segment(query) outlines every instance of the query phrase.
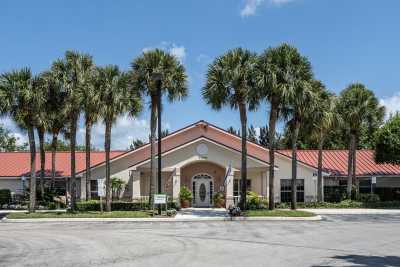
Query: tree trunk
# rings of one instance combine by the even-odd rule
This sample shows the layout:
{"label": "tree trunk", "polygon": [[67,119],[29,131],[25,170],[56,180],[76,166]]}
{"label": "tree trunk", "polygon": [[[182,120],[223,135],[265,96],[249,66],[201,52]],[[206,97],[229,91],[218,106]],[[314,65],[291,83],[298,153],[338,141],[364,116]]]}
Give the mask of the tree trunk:
{"label": "tree trunk", "polygon": [[353,136],[353,134],[350,134],[350,138],[348,156],[348,171],[347,190],[347,195],[348,199],[351,199],[352,187],[352,179],[353,161],[353,155],[352,151],[354,139]]}
{"label": "tree trunk", "polygon": [[291,196],[291,209],[294,210],[297,208],[297,141],[300,127],[300,123],[296,118],[294,122],[294,127],[292,135],[292,178],[291,185],[292,189]]}
{"label": "tree trunk", "polygon": [[357,157],[356,152],[357,154],[357,148],[358,138],[357,134],[354,134],[354,139],[353,143],[352,152],[353,157],[352,158],[353,162],[352,167],[353,167],[352,174],[352,183],[353,187],[355,190],[355,199],[358,199],[359,194],[358,181],[356,174],[357,162],[356,164]]}
{"label": "tree trunk", "polygon": [[106,210],[107,212],[111,212],[111,204],[112,200],[111,191],[112,187],[111,183],[110,170],[110,156],[111,136],[111,131],[112,121],[108,119],[105,123],[105,147],[106,157],[105,155],[106,163]]}
{"label": "tree trunk", "polygon": [[41,199],[43,202],[45,193],[44,191],[44,187],[45,171],[45,156],[44,141],[44,137],[45,131],[44,127],[40,127],[37,129],[39,140],[40,160],[40,189]]}
{"label": "tree trunk", "polygon": [[275,104],[271,102],[271,107],[269,121],[269,160],[270,164],[269,169],[269,209],[272,210],[275,208],[274,197],[274,177],[275,157],[275,147],[276,149],[275,140],[275,133],[276,123],[278,115],[278,111]]}
{"label": "tree trunk", "polygon": [[71,197],[71,201],[70,206],[71,204],[71,209],[74,213],[76,206],[76,157],[75,153],[76,147],[76,137],[77,121],[77,117],[74,117],[71,121],[70,142],[70,146],[71,168],[71,176],[69,184],[71,185],[69,186]]}
{"label": "tree trunk", "polygon": [[318,167],[317,194],[317,200],[320,202],[324,201],[323,196],[323,179],[322,175],[323,161],[323,152],[324,136],[322,131],[321,130],[320,135],[318,149]]}
{"label": "tree trunk", "polygon": [[51,150],[51,190],[53,191],[55,187],[56,171],[56,155],[58,139],[58,133],[53,133],[52,139]]}
{"label": "tree trunk", "polygon": [[86,128],[85,133],[85,143],[86,163],[86,170],[85,174],[86,178],[86,200],[90,200],[91,198],[91,187],[90,189],[91,175],[90,163],[91,161],[91,133],[92,125],[90,121],[86,118],[85,125]]}
{"label": "tree trunk", "polygon": [[36,202],[36,149],[35,144],[34,129],[33,127],[29,127],[28,131],[28,135],[30,148],[30,164],[31,162],[30,169],[30,193],[29,200],[30,198],[29,207],[29,212],[35,212]]}
{"label": "tree trunk", "polygon": [[155,154],[155,141],[157,122],[157,96],[152,96],[151,101],[151,107],[150,136],[150,144],[151,148],[150,155],[151,158],[150,163],[151,173],[150,182],[149,201],[149,205],[152,205],[153,201],[153,195],[155,192],[155,188],[157,173],[156,167],[157,165]]}
{"label": "tree trunk", "polygon": [[242,211],[246,210],[246,204],[247,182],[247,115],[246,104],[242,102],[239,106],[240,115],[241,127],[242,134],[241,137],[242,148],[241,163],[241,186],[240,207]]}

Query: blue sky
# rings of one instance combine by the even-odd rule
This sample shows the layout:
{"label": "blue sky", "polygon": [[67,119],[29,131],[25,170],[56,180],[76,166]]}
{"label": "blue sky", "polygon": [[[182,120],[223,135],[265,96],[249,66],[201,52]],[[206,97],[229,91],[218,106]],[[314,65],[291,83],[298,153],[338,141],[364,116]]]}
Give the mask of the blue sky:
{"label": "blue sky", "polygon": [[[239,113],[228,109],[217,112],[208,107],[200,97],[207,65],[217,56],[232,48],[241,46],[259,53],[269,46],[275,46],[286,41],[298,48],[312,63],[316,78],[322,80],[330,90],[338,93],[351,82],[361,82],[374,91],[390,111],[400,110],[400,15],[400,1],[346,0],[215,0],[156,1],[152,0],[120,1],[80,1],[76,0],[60,1],[32,1],[2,0],[0,12],[0,72],[29,65],[35,73],[43,71],[57,58],[62,57],[65,50],[70,49],[91,53],[98,65],[117,64],[123,69],[128,69],[131,61],[145,49],[158,47],[168,50],[179,58],[186,67],[189,77],[189,96],[183,103],[166,103],[163,119],[164,126],[173,131],[198,120],[203,119],[225,128],[232,126],[239,128]],[[137,119],[120,118],[113,129],[113,149],[127,148],[132,138],[147,139],[149,115],[147,108]],[[249,114],[249,123],[259,127],[265,125],[267,120],[267,106],[263,104],[258,111]],[[101,148],[103,144],[104,128],[100,123],[94,130],[94,145]],[[9,119],[2,119],[2,123],[19,137],[21,142],[26,140],[25,134],[19,131]],[[83,128],[77,138],[83,144]]]}

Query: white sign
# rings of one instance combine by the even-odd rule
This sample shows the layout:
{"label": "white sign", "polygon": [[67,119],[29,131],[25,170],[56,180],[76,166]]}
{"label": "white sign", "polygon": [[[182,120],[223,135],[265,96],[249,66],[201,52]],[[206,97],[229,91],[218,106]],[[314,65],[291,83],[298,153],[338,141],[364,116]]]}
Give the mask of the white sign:
{"label": "white sign", "polygon": [[105,179],[97,179],[98,192],[98,196],[101,197],[105,197]]}
{"label": "white sign", "polygon": [[166,204],[166,195],[164,194],[154,194],[154,204]]}
{"label": "white sign", "polygon": [[376,184],[376,177],[372,177],[372,184]]}

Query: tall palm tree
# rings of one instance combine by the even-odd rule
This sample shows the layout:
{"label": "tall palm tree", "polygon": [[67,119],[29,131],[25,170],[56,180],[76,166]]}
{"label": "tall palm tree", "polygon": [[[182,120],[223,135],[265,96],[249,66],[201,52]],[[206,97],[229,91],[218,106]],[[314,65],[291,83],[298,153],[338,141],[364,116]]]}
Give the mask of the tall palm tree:
{"label": "tall palm tree", "polygon": [[355,83],[349,85],[346,89],[341,92],[338,103],[338,113],[341,114],[342,118],[346,125],[349,136],[348,173],[347,194],[349,198],[351,197],[353,185],[355,190],[356,196],[358,195],[358,181],[356,178],[356,153],[358,146],[361,128],[365,126],[368,128],[378,127],[382,124],[385,112],[385,108],[379,104],[379,101],[373,92],[360,83]]}
{"label": "tall palm tree", "polygon": [[[180,100],[187,96],[188,91],[187,82],[187,77],[184,66],[179,61],[176,57],[160,49],[155,49],[143,53],[143,54],[134,60],[131,65],[132,69],[132,77],[133,87],[149,97],[150,101],[151,116],[150,121],[150,149],[151,159],[150,163],[151,167],[151,173],[149,199],[149,203],[152,203],[152,198],[155,191],[155,184],[157,173],[156,168],[155,147],[157,120],[161,120],[158,116],[158,108],[158,101],[165,93],[171,103],[176,100]],[[162,77],[161,78],[160,84],[154,79],[155,73]],[[159,95],[157,85],[161,86],[161,94],[163,95]]]}
{"label": "tall palm tree", "polygon": [[90,166],[91,156],[91,131],[92,127],[98,120],[100,115],[99,108],[101,103],[100,99],[99,84],[95,84],[99,81],[93,75],[92,80],[87,86],[83,87],[81,91],[82,95],[81,98],[83,101],[83,108],[85,124],[85,149],[86,159],[85,157],[86,169],[85,173],[86,179],[86,199],[89,200],[91,199],[91,190],[90,186],[91,176],[91,170]]}
{"label": "tall palm tree", "polygon": [[247,111],[250,101],[249,99],[250,91],[255,89],[255,73],[256,55],[248,50],[241,48],[237,48],[227,52],[213,61],[208,68],[206,83],[202,90],[203,99],[214,109],[218,110],[227,105],[236,110],[239,109],[241,125],[242,160],[241,161],[241,185],[240,208],[246,210],[247,172]]}
{"label": "tall palm tree", "polygon": [[306,124],[310,127],[306,127],[307,131],[311,132],[312,137],[318,142],[318,163],[317,186],[317,200],[321,202],[323,199],[323,185],[322,181],[323,163],[323,151],[325,140],[330,130],[332,130],[335,125],[338,125],[339,121],[339,117],[337,115],[335,110],[336,106],[336,99],[334,95],[328,91],[323,83],[319,81],[314,80],[311,85],[316,98],[315,104],[312,108],[312,112],[310,117]]}
{"label": "tall palm tree", "polygon": [[29,68],[25,68],[5,73],[0,76],[0,94],[1,98],[0,107],[0,115],[9,115],[16,123],[20,128],[27,130],[30,149],[30,196],[29,211],[34,212],[36,204],[36,171],[35,167],[36,161],[36,153],[34,129],[38,124],[40,119],[38,114],[44,101],[44,97],[40,88],[38,78],[33,76]]}
{"label": "tall palm tree", "polygon": [[77,194],[76,189],[76,161],[75,157],[77,124],[82,107],[83,100],[81,91],[90,84],[92,78],[94,66],[93,61],[91,56],[86,54],[81,54],[74,51],[67,51],[64,58],[55,61],[52,66],[52,70],[55,74],[57,78],[62,84],[62,91],[66,93],[65,99],[66,101],[64,112],[68,122],[69,132],[71,160],[71,176],[70,180],[71,210],[75,212],[75,207]]}
{"label": "tall palm tree", "polygon": [[[290,101],[294,99],[294,93],[299,93],[304,87],[304,82],[312,76],[310,64],[307,59],[300,55],[296,48],[285,43],[277,47],[267,49],[258,57],[257,68],[257,93],[254,98],[261,100],[264,99],[269,103],[270,107],[268,127],[269,132],[269,159],[270,163],[269,174],[269,210],[274,209],[275,203],[274,195],[275,195],[274,185],[275,175],[274,171],[275,161],[276,139],[276,124],[279,118],[284,118],[288,113]],[[295,159],[293,165],[297,164]]]}
{"label": "tall palm tree", "polygon": [[129,91],[129,85],[130,75],[120,71],[118,67],[113,65],[110,65],[103,68],[98,68],[98,77],[100,97],[100,113],[105,125],[105,141],[106,163],[106,210],[111,212],[111,203],[112,199],[111,190],[112,189],[110,173],[110,159],[111,133],[112,125],[118,117],[120,115],[128,111],[131,116],[136,116],[141,110],[142,105],[139,93],[136,88],[132,88]]}

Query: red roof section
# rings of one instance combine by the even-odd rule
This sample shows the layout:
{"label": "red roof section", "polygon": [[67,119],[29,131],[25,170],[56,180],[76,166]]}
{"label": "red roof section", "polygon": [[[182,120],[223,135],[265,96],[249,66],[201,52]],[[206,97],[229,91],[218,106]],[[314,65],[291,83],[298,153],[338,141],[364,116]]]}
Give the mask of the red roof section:
{"label": "red roof section", "polygon": [[[29,176],[30,170],[30,152],[0,152],[0,177],[6,177]],[[70,152],[56,152],[56,176],[70,176]],[[85,158],[85,152],[76,152],[76,168],[77,172],[84,170],[86,165]],[[91,153],[91,166],[101,163],[105,160],[105,152],[99,152],[95,151]],[[51,172],[51,152],[46,152],[46,160],[45,162],[46,176],[50,176]],[[37,153],[36,160],[36,170],[39,171],[40,169],[40,160],[39,153]],[[119,155],[125,152],[123,151],[113,151],[109,154],[111,158]]]}
{"label": "red roof section", "polygon": [[[388,175],[400,175],[400,165],[384,164],[379,164],[375,163],[374,158],[374,150],[358,150],[356,156],[357,163],[356,170],[356,175],[359,176]],[[333,176],[347,176],[348,158],[348,150],[323,150],[323,170],[329,173]],[[318,150],[298,150],[298,159],[313,166],[318,167]],[[279,152],[288,156],[291,156],[291,150],[280,150]]]}

